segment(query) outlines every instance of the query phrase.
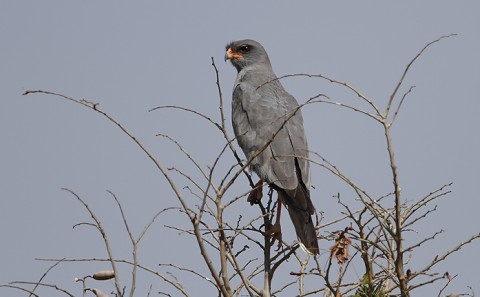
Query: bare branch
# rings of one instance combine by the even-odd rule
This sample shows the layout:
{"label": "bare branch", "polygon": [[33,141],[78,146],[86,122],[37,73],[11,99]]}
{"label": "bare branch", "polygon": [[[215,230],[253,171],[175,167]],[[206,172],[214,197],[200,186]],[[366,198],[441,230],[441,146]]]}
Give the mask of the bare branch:
{"label": "bare branch", "polygon": [[[31,285],[35,285],[35,289],[38,286],[47,287],[52,288],[63,293],[68,296],[72,297],[76,297],[75,296],[66,290],[61,288],[56,285],[43,283],[39,282],[18,281],[15,281],[10,283],[9,284],[9,285],[26,284]],[[32,295],[38,296],[32,291],[29,293]]]}
{"label": "bare branch", "polygon": [[[235,149],[231,140],[231,137],[228,136],[228,133],[225,124],[225,116],[223,106],[223,95],[221,90],[219,74],[218,68],[217,68],[213,57],[211,57],[212,65],[214,69],[216,76],[216,82],[219,100],[219,108],[222,126],[221,124],[221,130],[224,137],[232,153],[237,161],[237,162],[242,168],[244,167],[240,157],[239,156]],[[254,187],[254,183],[251,177],[247,172],[243,171],[248,180],[251,187],[253,188]]]}
{"label": "bare branch", "polygon": [[198,170],[207,181],[208,179],[207,175],[205,172],[201,167],[195,160],[186,150],[180,143],[168,135],[159,133],[155,136],[160,136],[169,140],[176,145],[179,150],[187,157]]}
{"label": "bare branch", "polygon": [[443,233],[444,231],[445,230],[441,230],[434,233],[434,234],[423,239],[417,243],[405,249],[405,252],[411,252],[415,249],[419,247],[423,244],[434,239],[435,239],[436,236]]}
{"label": "bare branch", "polygon": [[[433,41],[430,42],[423,47],[418,53],[407,65],[402,75],[390,97],[384,116],[385,120],[387,118],[394,99],[406,76],[410,68],[413,64],[423,53],[427,48],[443,39],[447,38],[458,35],[454,33],[453,34],[445,35],[438,38]],[[399,107],[396,108],[399,109]]]}
{"label": "bare branch", "polygon": [[477,233],[469,238],[446,252],[442,255],[441,256],[437,256],[428,264],[423,268],[417,272],[412,274],[411,279],[424,274],[428,271],[434,266],[440,262],[443,261],[452,254],[458,251],[464,246],[470,243],[475,240],[480,238],[480,233]]}
{"label": "bare branch", "polygon": [[44,278],[46,277],[49,272],[63,261],[65,259],[60,259],[60,260],[56,262],[48,268],[45,272],[40,278],[35,286],[32,290],[32,293],[28,296],[31,296],[35,291]]}
{"label": "bare branch", "polygon": [[[183,287],[178,283],[164,276],[158,272],[145,266],[138,264],[137,266],[141,269],[145,271],[155,275],[159,277],[164,281],[168,283],[177,289],[183,296],[187,297],[189,296]],[[110,262],[110,259],[92,258],[85,258],[81,259],[65,259],[61,262]],[[123,264],[133,265],[132,261],[117,259],[113,261],[117,263],[125,263]],[[34,260],[41,261],[45,261],[50,262],[54,261],[58,261],[61,259],[41,258],[37,258]]]}
{"label": "bare branch", "polygon": [[449,276],[448,271],[447,273],[443,275],[448,278],[446,279],[448,280],[444,286],[442,287],[437,296],[440,297],[441,297],[442,292],[446,289],[451,282],[459,275],[457,274],[452,277]]}
{"label": "bare branch", "polygon": [[12,285],[7,285],[3,284],[5,285],[0,285],[0,287],[16,289],[22,291],[29,293],[29,294],[34,296],[37,297],[41,297],[32,291],[28,289],[23,288],[23,287]]}
{"label": "bare branch", "polygon": [[161,267],[170,267],[178,269],[178,270],[188,272],[194,275],[199,277],[204,280],[205,280],[211,284],[216,288],[217,287],[215,283],[209,278],[203,275],[192,269],[185,268],[169,263],[165,263],[167,264],[159,263],[161,264],[157,264]]}
{"label": "bare branch", "polygon": [[89,206],[81,197],[71,190],[66,188],[62,188],[62,190],[64,190],[68,192],[78,199],[77,200],[81,202],[92,218],[95,222],[97,228],[101,234],[109,257],[112,268],[115,274],[115,285],[117,292],[118,296],[122,296],[122,294],[119,283],[118,276],[118,271],[116,267],[115,261],[106,232],[105,232],[101,223]]}
{"label": "bare branch", "polygon": [[[295,74],[290,74],[279,77],[275,80],[278,80],[289,77],[296,77],[298,76],[314,78],[319,78],[324,79],[332,83],[340,85],[345,87],[354,93],[360,98],[371,106],[377,115],[381,115],[380,111],[374,103],[355,88],[350,85],[347,83],[334,79],[333,79],[321,74],[312,74],[299,73]],[[271,82],[271,81],[264,83],[267,84]]]}
{"label": "bare branch", "polygon": [[[105,112],[99,109],[98,103],[94,103],[83,99],[81,100],[76,99],[60,94],[52,92],[40,90],[30,90],[23,93],[23,95],[35,94],[37,93],[56,96],[81,105],[101,114],[102,115],[119,128],[133,141],[137,144],[138,147],[142,150],[161,172],[169,184],[179,201],[181,203],[185,210],[188,209],[187,205],[173,181],[161,164],[157,160],[137,138],[127,130],[127,129],[111,116]],[[192,217],[189,218],[192,219]]]}
{"label": "bare branch", "polygon": [[432,201],[448,194],[452,191],[449,190],[445,191],[445,189],[451,187],[453,183],[449,183],[443,185],[439,188],[431,192],[422,198],[420,199],[415,203],[414,203],[404,211],[404,217],[402,223],[404,223],[417,211]]}
{"label": "bare branch", "polygon": [[410,94],[415,87],[416,86],[411,86],[407,92],[405,92],[400,101],[400,102],[397,107],[394,113],[393,117],[388,125],[390,127],[392,126],[395,121],[396,118],[403,103],[407,95]]}
{"label": "bare branch", "polygon": [[160,109],[176,109],[184,111],[195,114],[208,121],[221,131],[222,131],[222,127],[217,123],[214,121],[209,117],[195,110],[183,107],[170,105],[165,105],[167,106],[161,106],[150,109],[149,112]]}

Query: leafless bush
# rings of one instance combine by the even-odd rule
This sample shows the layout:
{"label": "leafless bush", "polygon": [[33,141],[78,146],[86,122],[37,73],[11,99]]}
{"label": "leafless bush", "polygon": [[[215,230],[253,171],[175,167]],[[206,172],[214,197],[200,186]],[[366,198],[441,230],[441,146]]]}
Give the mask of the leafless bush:
{"label": "leafless bush", "polygon": [[[82,294],[107,295],[98,289],[90,287],[93,282],[114,278],[114,296],[134,296],[138,281],[138,271],[149,273],[168,283],[170,288],[158,294],[165,295],[198,296],[187,291],[182,282],[169,272],[162,272],[162,268],[193,274],[214,287],[218,296],[281,296],[296,286],[297,296],[323,295],[328,296],[408,296],[416,289],[442,280],[446,283],[438,293],[438,297],[457,275],[434,273],[432,268],[480,236],[476,234],[422,263],[416,263],[421,269],[414,271],[408,268],[411,255],[442,232],[426,235],[418,242],[405,246],[405,239],[420,221],[428,219],[436,210],[435,202],[449,194],[451,183],[442,185],[417,199],[408,201],[402,197],[399,182],[391,130],[404,102],[414,87],[410,87],[401,95],[404,80],[414,62],[432,45],[456,34],[450,34],[428,43],[407,65],[392,93],[384,110],[380,109],[375,102],[347,83],[323,75],[295,74],[282,77],[300,76],[322,79],[347,89],[356,97],[352,102],[335,101],[323,93],[311,98],[299,107],[306,108],[312,104],[330,104],[359,113],[378,124],[384,133],[385,149],[388,153],[392,184],[390,192],[380,196],[372,195],[373,190],[364,188],[321,154],[312,152],[311,163],[334,175],[350,188],[347,198],[338,193],[335,198],[343,210],[334,221],[325,222],[319,212],[317,226],[321,245],[329,247],[329,251],[316,257],[304,253],[297,242],[290,243],[271,236],[266,230],[271,225],[276,206],[270,189],[266,199],[257,204],[258,212],[255,217],[246,218],[240,214],[236,217],[225,216],[225,212],[237,207],[241,209],[247,204],[246,197],[256,186],[247,170],[250,162],[241,158],[227,129],[223,95],[220,86],[219,73],[212,57],[212,65],[215,71],[218,94],[219,121],[192,109],[173,105],[157,107],[151,110],[174,109],[202,118],[223,136],[224,144],[213,163],[204,168],[174,137],[162,134],[157,135],[173,143],[188,160],[200,179],[177,167],[166,168],[159,158],[112,116],[99,108],[97,103],[73,98],[57,93],[39,90],[25,92],[24,95],[41,94],[55,96],[83,106],[99,114],[117,126],[126,136],[132,140],[162,174],[178,202],[178,207],[191,227],[166,226],[193,237],[209,274],[204,276],[196,267],[183,267],[176,264],[175,259],[165,259],[166,263],[152,269],[137,260],[137,246],[149,228],[162,213],[173,209],[163,209],[153,216],[138,236],[133,234],[121,204],[113,192],[109,192],[118,209],[131,243],[132,259],[114,258],[108,236],[95,212],[83,198],[72,190],[63,189],[81,203],[91,218],[91,222],[75,225],[94,227],[101,234],[108,257],[91,259],[40,259],[44,261],[54,261],[52,265],[38,281],[15,281],[2,286],[24,291],[35,297],[38,287],[47,287],[69,296],[75,296],[57,284],[44,283],[43,279],[53,268],[67,262],[110,262],[111,269],[76,279],[82,286]],[[272,287],[272,281],[279,269],[287,263],[293,281]],[[117,265],[125,265],[131,268],[131,284],[120,284]],[[232,187],[245,179],[251,187],[238,194]],[[359,279],[349,270],[353,263],[359,263],[364,275]],[[220,160],[233,160],[230,167],[219,166]],[[181,190],[179,178],[185,186],[186,192]],[[367,109],[359,108],[356,102],[362,103]]]}

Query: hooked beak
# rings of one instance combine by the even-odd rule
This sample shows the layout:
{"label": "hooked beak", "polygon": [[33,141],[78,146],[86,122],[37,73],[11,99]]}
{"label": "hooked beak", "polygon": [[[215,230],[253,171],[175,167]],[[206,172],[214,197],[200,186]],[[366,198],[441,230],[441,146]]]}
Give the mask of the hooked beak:
{"label": "hooked beak", "polygon": [[226,62],[228,60],[242,59],[244,57],[239,53],[234,52],[231,48],[228,48],[227,52],[226,53],[224,58]]}

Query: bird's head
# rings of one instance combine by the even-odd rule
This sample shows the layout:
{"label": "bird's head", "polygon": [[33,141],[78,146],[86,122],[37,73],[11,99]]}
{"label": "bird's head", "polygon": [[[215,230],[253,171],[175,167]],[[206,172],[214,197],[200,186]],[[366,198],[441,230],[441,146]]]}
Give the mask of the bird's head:
{"label": "bird's head", "polygon": [[256,41],[249,39],[234,41],[228,44],[226,47],[225,61],[228,59],[236,68],[239,72],[243,69],[247,67],[253,66],[257,66],[265,64],[271,67],[269,59],[267,54],[265,50],[261,44]]}

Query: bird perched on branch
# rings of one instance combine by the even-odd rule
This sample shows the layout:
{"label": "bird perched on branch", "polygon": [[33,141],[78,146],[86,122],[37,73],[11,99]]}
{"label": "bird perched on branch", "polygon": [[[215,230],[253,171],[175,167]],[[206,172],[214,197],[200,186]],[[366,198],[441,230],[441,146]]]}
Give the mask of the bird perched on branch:
{"label": "bird perched on branch", "polygon": [[310,198],[310,175],[308,147],[303,125],[303,120],[299,105],[293,96],[286,92],[274,73],[268,56],[263,46],[259,43],[253,40],[246,39],[232,42],[226,46],[225,60],[229,59],[238,72],[233,90],[232,103],[232,118],[233,128],[239,145],[246,156],[252,170],[261,178],[247,199],[251,204],[258,203],[262,196],[262,186],[264,182],[277,191],[278,195],[276,223],[272,226],[267,226],[266,234],[273,234],[274,238],[281,238],[280,218],[282,202],[286,207],[294,226],[298,238],[303,248],[314,255],[319,253],[316,231],[311,216],[316,212]]}

